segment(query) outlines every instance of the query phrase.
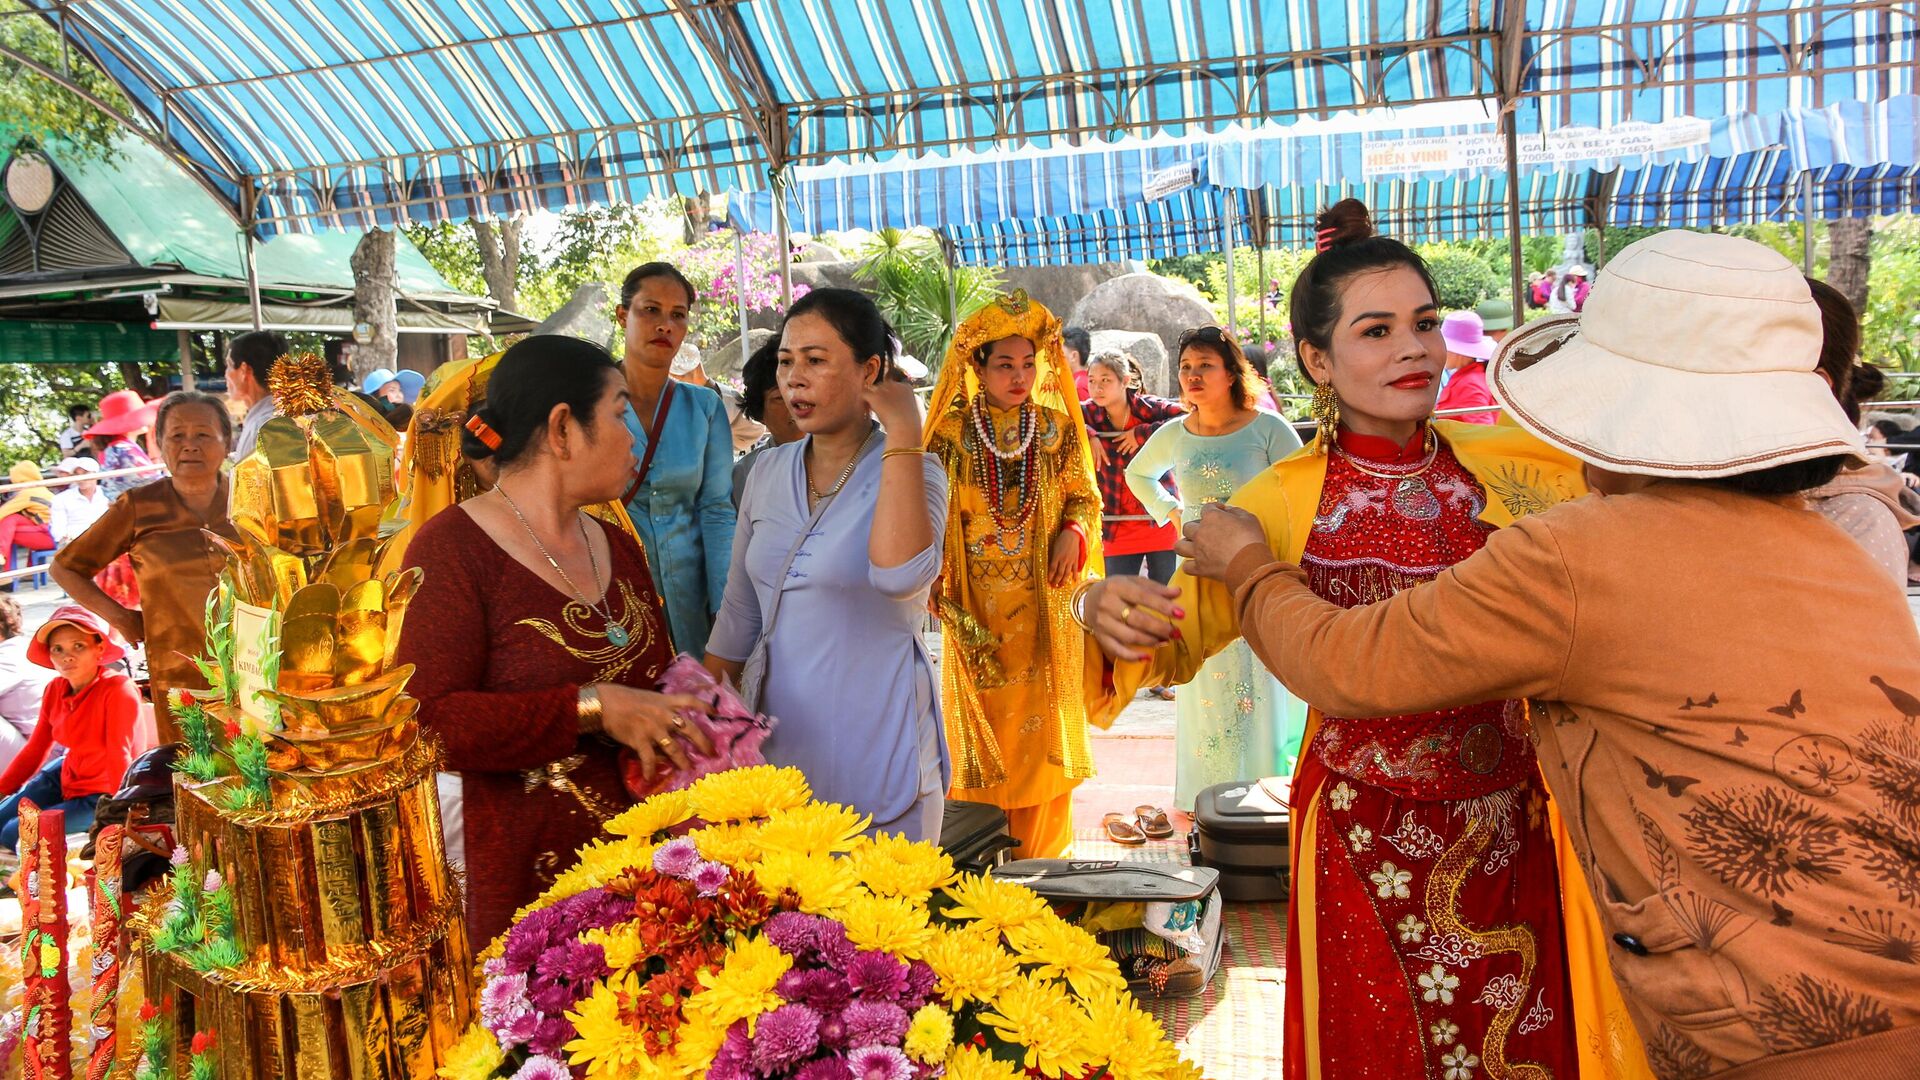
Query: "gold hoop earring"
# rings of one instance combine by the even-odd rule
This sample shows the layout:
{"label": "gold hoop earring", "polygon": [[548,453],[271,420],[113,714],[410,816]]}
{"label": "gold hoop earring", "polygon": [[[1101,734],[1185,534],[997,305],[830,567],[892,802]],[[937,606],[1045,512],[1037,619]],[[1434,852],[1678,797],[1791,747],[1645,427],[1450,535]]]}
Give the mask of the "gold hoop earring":
{"label": "gold hoop earring", "polygon": [[1337,439],[1339,416],[1338,398],[1329,381],[1316,385],[1308,411],[1318,427],[1319,453],[1330,453]]}

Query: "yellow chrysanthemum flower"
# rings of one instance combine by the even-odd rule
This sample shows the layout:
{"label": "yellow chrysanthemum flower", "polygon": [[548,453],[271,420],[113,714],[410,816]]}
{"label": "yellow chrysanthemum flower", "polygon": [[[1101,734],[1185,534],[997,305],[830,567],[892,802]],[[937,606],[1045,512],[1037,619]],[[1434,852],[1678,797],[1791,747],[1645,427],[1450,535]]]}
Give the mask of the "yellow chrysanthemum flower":
{"label": "yellow chrysanthemum flower", "polygon": [[938,929],[923,958],[937,975],[940,996],[956,1008],[966,1001],[989,1002],[1019,975],[1017,960],[1003,948],[997,930],[983,924],[970,924],[959,927]]}
{"label": "yellow chrysanthemum flower", "polygon": [[999,931],[1006,931],[1051,913],[1046,901],[1025,887],[1001,881],[988,876],[967,874],[947,886],[945,891],[957,904],[946,913],[952,918],[976,920]]}
{"label": "yellow chrysanthemum flower", "polygon": [[1008,931],[1008,943],[1024,965],[1037,965],[1036,973],[1044,977],[1066,978],[1075,993],[1084,996],[1091,995],[1102,989],[1125,990],[1125,980],[1107,948],[1090,932],[1050,915],[1031,920]]}
{"label": "yellow chrysanthemum flower", "polygon": [[642,939],[639,922],[629,922],[613,928],[588,930],[579,940],[587,944],[596,944],[602,947],[608,967],[614,972],[621,972],[645,962],[653,953]]}
{"label": "yellow chrysanthemum flower", "polygon": [[449,1051],[447,1061],[434,1075],[449,1080],[487,1080],[505,1059],[496,1036],[476,1022],[461,1037]]}
{"label": "yellow chrysanthemum flower", "polygon": [[1106,1056],[1107,1068],[1114,1080],[1169,1080],[1188,1076],[1192,1068],[1179,1058],[1177,1049],[1168,1039],[1159,1021],[1138,1007],[1131,995],[1122,989],[1105,988],[1085,996],[1081,1002],[1086,1009],[1088,1045]]}
{"label": "yellow chrysanthemum flower", "polygon": [[812,794],[802,772],[794,768],[762,765],[735,769],[707,776],[695,782],[687,791],[694,816],[712,823],[747,821],[767,817],[776,811],[802,806],[811,800]]}
{"label": "yellow chrysanthemum flower", "polygon": [[922,959],[935,939],[935,931],[929,924],[928,909],[909,899],[858,894],[841,907],[840,916],[850,941],[861,949],[889,953],[903,960]]}
{"label": "yellow chrysanthemum flower", "polygon": [[955,877],[952,859],[932,844],[909,841],[897,835],[882,835],[859,842],[848,858],[861,882],[876,895],[910,897],[924,902],[934,890],[948,884]]}
{"label": "yellow chrysanthemum flower", "polygon": [[738,942],[731,947],[718,970],[701,971],[698,977],[702,988],[686,1000],[684,1011],[691,1016],[698,1016],[703,1024],[722,1031],[736,1021],[747,1020],[749,1036],[753,1033],[759,1016],[780,1006],[784,1001],[773,991],[780,977],[791,967],[793,959],[762,937],[753,937]]}
{"label": "yellow chrysanthemum flower", "polygon": [[952,1015],[935,1004],[928,1004],[917,1010],[913,1016],[904,1044],[904,1051],[912,1059],[925,1065],[941,1061],[952,1047],[954,1032]]}
{"label": "yellow chrysanthemum flower", "polygon": [[690,794],[686,789],[656,794],[609,820],[604,827],[607,833],[616,836],[652,839],[656,834],[687,821],[692,815]]}
{"label": "yellow chrysanthemum flower", "polygon": [[956,1049],[946,1062],[945,1080],[1023,1080],[1023,1072],[1011,1063],[1000,1060],[971,1046],[963,1046]]}
{"label": "yellow chrysanthemum flower", "polygon": [[812,856],[786,851],[769,851],[751,870],[762,888],[770,897],[783,889],[790,889],[798,896],[800,909],[809,914],[835,914],[861,894],[856,879],[844,860]]}
{"label": "yellow chrysanthemum flower", "polygon": [[589,1077],[657,1079],[665,1075],[649,1054],[642,1033],[620,1016],[622,998],[635,996],[639,991],[640,981],[632,972],[604,981],[566,1017],[575,1027],[577,1037],[564,1047],[570,1063],[587,1067]]}
{"label": "yellow chrysanthemum flower", "polygon": [[760,838],[763,848],[769,851],[787,851],[802,855],[818,857],[851,851],[860,835],[871,823],[871,817],[837,804],[812,803],[807,805],[773,812],[762,828]]}
{"label": "yellow chrysanthemum flower", "polygon": [[724,864],[735,869],[751,869],[759,862],[763,854],[760,839],[761,824],[745,823],[714,825],[694,831],[690,835],[703,858]]}
{"label": "yellow chrysanthemum flower", "polygon": [[1047,1077],[1080,1076],[1089,1071],[1098,1055],[1087,1048],[1088,1014],[1060,983],[1028,974],[1013,981],[996,996],[979,1018],[1005,1040],[1025,1048],[1024,1066],[1037,1070]]}

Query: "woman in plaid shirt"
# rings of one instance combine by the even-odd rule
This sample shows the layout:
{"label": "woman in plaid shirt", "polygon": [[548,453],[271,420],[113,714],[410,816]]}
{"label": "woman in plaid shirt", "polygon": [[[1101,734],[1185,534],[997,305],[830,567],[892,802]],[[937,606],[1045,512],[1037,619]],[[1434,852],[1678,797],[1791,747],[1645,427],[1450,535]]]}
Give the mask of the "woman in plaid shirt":
{"label": "woman in plaid shirt", "polygon": [[[1124,353],[1111,350],[1097,354],[1086,365],[1089,400],[1081,402],[1096,468],[1096,479],[1103,506],[1102,526],[1105,576],[1145,574],[1162,585],[1170,580],[1177,564],[1172,548],[1178,539],[1178,528],[1172,520],[1156,525],[1126,483],[1125,472],[1138,450],[1162,424],[1185,413],[1181,403],[1140,392],[1141,374],[1137,363]],[[1175,692],[1169,687],[1152,687],[1149,694],[1171,701]]]}

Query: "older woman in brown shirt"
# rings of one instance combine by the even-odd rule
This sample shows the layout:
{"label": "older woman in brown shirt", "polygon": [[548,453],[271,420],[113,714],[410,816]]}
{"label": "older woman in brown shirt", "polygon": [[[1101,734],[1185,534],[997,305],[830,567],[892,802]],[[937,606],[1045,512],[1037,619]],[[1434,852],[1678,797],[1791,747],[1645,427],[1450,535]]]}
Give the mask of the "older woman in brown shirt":
{"label": "older woman in brown shirt", "polygon": [[[225,563],[224,555],[202,530],[238,539],[228,517],[228,485],[220,469],[232,440],[232,421],[221,399],[204,393],[181,391],[168,396],[160,405],[155,422],[162,458],[169,475],[125,492],[96,523],[58,552],[51,570],[54,580],[79,604],[100,615],[129,642],[145,643],[159,738],[164,743],[180,737],[165,703],[168,690],[207,688],[192,660],[203,652],[205,601]],[[123,554],[130,554],[142,601],[138,611],[118,604],[95,584],[93,576]]]}

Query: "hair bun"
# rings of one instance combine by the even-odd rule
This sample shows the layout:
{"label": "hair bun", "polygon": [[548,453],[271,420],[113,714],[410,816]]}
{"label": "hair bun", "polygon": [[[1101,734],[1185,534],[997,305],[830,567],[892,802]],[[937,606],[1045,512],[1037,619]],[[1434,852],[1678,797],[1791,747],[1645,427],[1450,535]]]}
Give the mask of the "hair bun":
{"label": "hair bun", "polygon": [[482,403],[469,409],[466,420],[460,432],[460,442],[463,455],[472,460],[482,460],[493,457],[500,448],[504,433],[499,430],[500,419]]}
{"label": "hair bun", "polygon": [[1316,220],[1316,249],[1322,251],[1368,239],[1376,234],[1369,210],[1365,204],[1356,198],[1346,198],[1320,213]]}

